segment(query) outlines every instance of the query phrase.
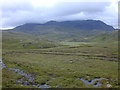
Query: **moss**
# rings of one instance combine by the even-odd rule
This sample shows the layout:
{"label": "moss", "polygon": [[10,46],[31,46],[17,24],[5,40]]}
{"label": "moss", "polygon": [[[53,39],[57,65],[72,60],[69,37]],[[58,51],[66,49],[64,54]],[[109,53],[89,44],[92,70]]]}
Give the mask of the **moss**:
{"label": "moss", "polygon": [[94,81],[94,83],[92,84],[97,85],[98,81]]}
{"label": "moss", "polygon": [[47,84],[45,83],[48,82],[50,79],[50,77],[44,76],[37,76],[39,77],[35,78],[35,82],[39,83],[41,85]]}

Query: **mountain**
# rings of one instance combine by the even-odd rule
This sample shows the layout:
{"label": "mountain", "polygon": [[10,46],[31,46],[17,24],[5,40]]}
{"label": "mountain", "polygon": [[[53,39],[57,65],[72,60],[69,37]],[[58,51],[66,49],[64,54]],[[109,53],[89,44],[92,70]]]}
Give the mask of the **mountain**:
{"label": "mountain", "polygon": [[87,41],[87,40],[83,38],[86,38],[91,37],[101,33],[102,32],[107,32],[114,31],[114,28],[112,26],[108,25],[103,22],[99,20],[77,20],[73,21],[64,21],[60,22],[54,21],[50,21],[43,24],[35,23],[29,23],[22,25],[18,26],[11,30],[9,31],[20,32],[30,34],[35,35],[33,36],[38,36],[40,38],[46,38],[52,40],[61,40],[59,41],[67,40],[72,41],[70,40],[75,41]]}
{"label": "mountain", "polygon": [[103,22],[99,20],[78,20],[74,21],[65,21],[61,22],[51,21],[48,22],[43,24],[33,23],[29,23],[19,26],[18,26],[12,30],[20,32],[26,32],[28,33],[36,31],[42,31],[47,29],[48,31],[48,29],[51,30],[64,31],[68,30],[66,31],[81,30],[85,30],[89,31],[94,30],[103,30],[107,31],[110,30],[114,30],[114,28],[112,26],[108,25]]}
{"label": "mountain", "polygon": [[79,20],[77,21],[68,21],[60,22],[52,21],[45,23],[45,25],[49,25],[56,26],[66,27],[75,28],[81,30],[81,29],[84,30],[111,30],[115,29],[111,26],[110,26],[99,20],[80,20],[82,21]]}

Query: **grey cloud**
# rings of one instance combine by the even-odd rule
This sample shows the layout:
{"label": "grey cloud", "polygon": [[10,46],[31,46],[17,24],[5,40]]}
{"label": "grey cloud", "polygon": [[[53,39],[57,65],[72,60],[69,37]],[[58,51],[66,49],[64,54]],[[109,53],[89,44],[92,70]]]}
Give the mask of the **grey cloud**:
{"label": "grey cloud", "polygon": [[107,14],[109,13],[105,13],[107,8],[105,7],[109,7],[111,4],[110,2],[73,2],[59,2],[52,6],[51,7],[43,6],[34,7],[30,1],[28,0],[22,0],[22,2],[19,1],[19,2],[3,4],[2,7],[2,26],[5,27],[12,27],[17,26],[21,24],[28,23],[43,23],[50,20],[62,21],[67,20],[74,20],[91,19],[100,19],[106,21],[106,20],[102,18],[107,17],[112,17],[108,15]]}
{"label": "grey cloud", "polygon": [[61,16],[72,15],[77,14],[82,12],[89,13],[93,13],[91,14],[95,13],[102,12],[105,10],[106,6],[109,6],[110,4],[110,2],[103,2],[105,3],[101,2],[93,2],[95,3],[87,2],[63,2],[56,4],[54,7],[46,9],[46,12],[43,12],[47,15],[54,16]]}

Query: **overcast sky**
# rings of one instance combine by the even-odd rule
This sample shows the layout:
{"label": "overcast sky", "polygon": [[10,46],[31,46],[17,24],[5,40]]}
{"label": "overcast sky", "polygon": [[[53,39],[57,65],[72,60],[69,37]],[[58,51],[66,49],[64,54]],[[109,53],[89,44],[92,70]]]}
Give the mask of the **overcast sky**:
{"label": "overcast sky", "polygon": [[88,20],[86,19],[100,20],[116,28],[118,25],[118,0],[0,0],[0,9],[1,7],[0,14],[1,18],[0,19],[2,18],[2,22],[0,22],[0,28],[11,28],[22,24],[29,23],[44,23],[51,20],[59,21],[74,20]]}

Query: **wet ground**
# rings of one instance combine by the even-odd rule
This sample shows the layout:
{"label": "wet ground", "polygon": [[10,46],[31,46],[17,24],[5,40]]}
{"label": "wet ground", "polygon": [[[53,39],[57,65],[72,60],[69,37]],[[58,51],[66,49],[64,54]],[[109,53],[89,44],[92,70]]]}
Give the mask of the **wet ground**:
{"label": "wet ground", "polygon": [[1,57],[0,60],[0,70],[1,70],[7,66],[3,63]]}
{"label": "wet ground", "polygon": [[[50,88],[50,86],[45,84],[41,85],[40,85],[36,83],[35,83],[34,79],[35,81],[35,75],[25,73],[25,72],[19,69],[11,68],[8,69],[12,71],[13,71],[20,75],[23,75],[23,77],[17,80],[16,81],[23,84],[24,86],[28,86],[42,88]],[[25,79],[27,80],[24,80]]]}
{"label": "wet ground", "polygon": [[[35,82],[35,75],[29,73],[29,74],[26,73],[22,70],[14,68],[10,68],[8,69],[12,72],[15,72],[20,75],[22,75],[22,77],[17,80],[16,80],[19,84],[17,85],[31,86],[31,87],[44,88],[50,88],[51,86],[46,84],[46,83],[42,85],[39,84]],[[100,78],[94,79],[90,81],[89,81],[82,78],[79,79],[85,83],[85,84],[94,85],[92,86],[97,87],[101,85],[103,84],[98,81],[102,80],[102,78]],[[0,59],[0,63],[1,65],[0,69],[6,68],[6,64],[2,62],[2,59]],[[54,77],[53,79],[55,79]]]}
{"label": "wet ground", "polygon": [[[44,88],[48,88],[52,87],[46,84],[40,85],[34,82],[35,78],[35,75],[25,73],[24,71],[19,69],[13,68],[9,68],[10,71],[15,72],[20,75],[22,75],[22,77],[20,79],[16,80],[19,84],[18,85],[30,86],[33,87]],[[2,62],[2,59],[0,59],[0,70],[3,70],[1,69],[6,68],[6,64]],[[25,80],[24,81],[24,79],[25,79]]]}
{"label": "wet ground", "polygon": [[[93,79],[94,80],[89,81],[82,78],[79,79],[82,80],[85,84],[92,84],[94,87],[97,87],[103,84],[98,81],[102,80],[102,78],[98,78],[98,79]],[[97,83],[95,84],[95,82]],[[97,81],[97,82],[96,82]]]}

